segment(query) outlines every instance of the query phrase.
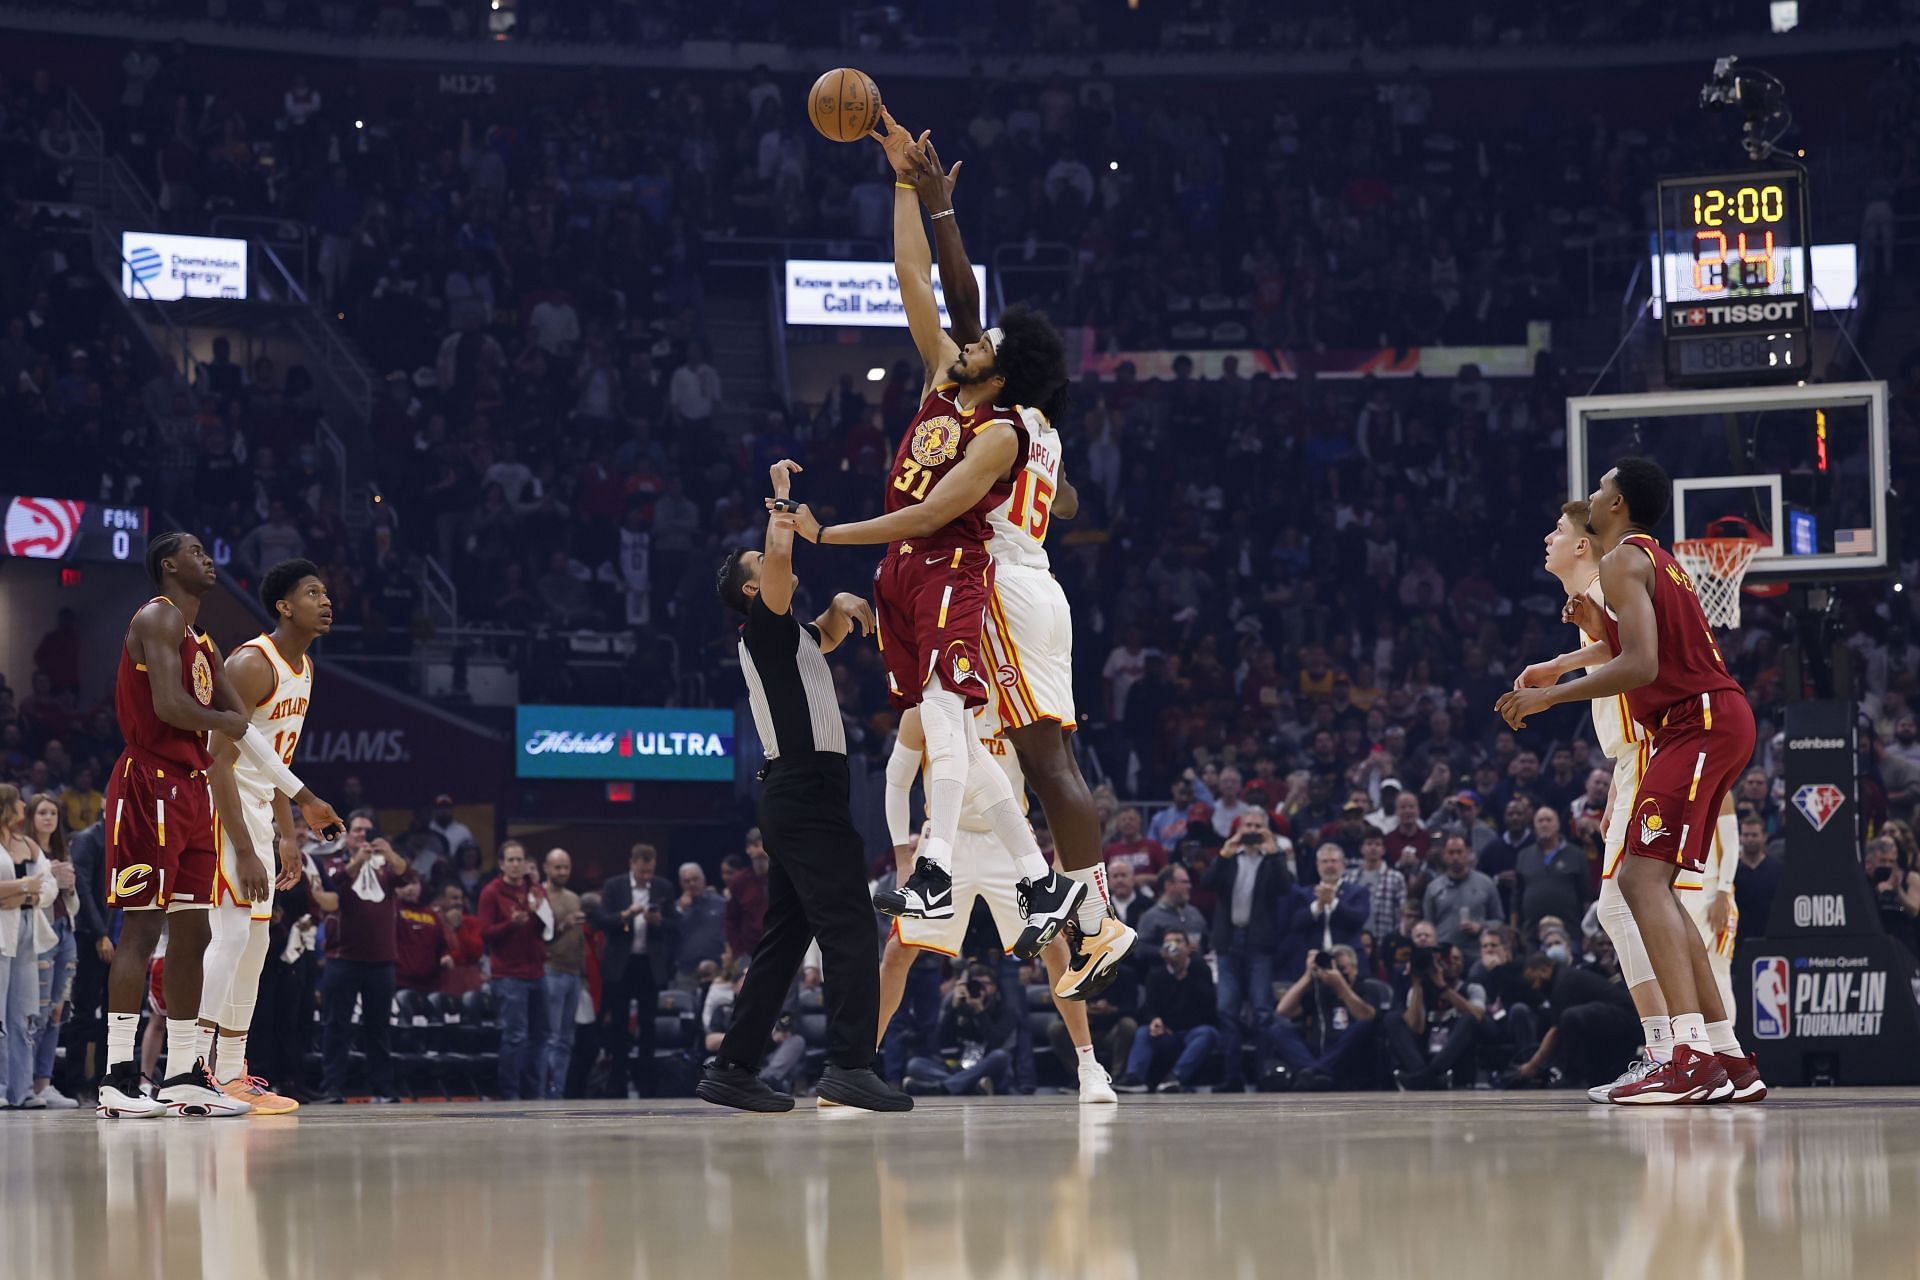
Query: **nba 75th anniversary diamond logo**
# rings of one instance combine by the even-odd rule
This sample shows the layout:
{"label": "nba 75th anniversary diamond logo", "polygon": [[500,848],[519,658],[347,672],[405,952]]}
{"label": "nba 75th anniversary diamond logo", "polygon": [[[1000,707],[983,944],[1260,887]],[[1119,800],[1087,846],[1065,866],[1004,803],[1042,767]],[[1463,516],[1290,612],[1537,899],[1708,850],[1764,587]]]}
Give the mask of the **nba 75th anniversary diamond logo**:
{"label": "nba 75th anniversary diamond logo", "polygon": [[1840,788],[1832,784],[1806,784],[1797,789],[1793,796],[1793,803],[1816,831],[1823,830],[1844,805],[1845,795]]}

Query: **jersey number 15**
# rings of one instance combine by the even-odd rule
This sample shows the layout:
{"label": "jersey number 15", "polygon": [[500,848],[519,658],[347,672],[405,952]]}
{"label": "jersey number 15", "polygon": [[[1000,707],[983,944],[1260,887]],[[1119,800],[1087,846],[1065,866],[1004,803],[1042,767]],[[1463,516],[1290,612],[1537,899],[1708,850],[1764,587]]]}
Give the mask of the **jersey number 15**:
{"label": "jersey number 15", "polygon": [[1044,543],[1050,518],[1050,502],[1055,493],[1054,484],[1024,469],[1015,484],[1009,501],[1008,521],[1017,528],[1023,527],[1036,542]]}

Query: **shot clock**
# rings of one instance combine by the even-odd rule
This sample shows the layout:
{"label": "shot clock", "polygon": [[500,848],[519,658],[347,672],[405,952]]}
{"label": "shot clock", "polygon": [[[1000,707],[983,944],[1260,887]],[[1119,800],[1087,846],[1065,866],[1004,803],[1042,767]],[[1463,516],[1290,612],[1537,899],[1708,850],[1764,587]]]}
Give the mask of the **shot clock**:
{"label": "shot clock", "polygon": [[1668,378],[1674,385],[1801,380],[1807,377],[1810,355],[1811,304],[1804,180],[1798,171],[1781,170],[1663,179],[1657,188],[1659,281]]}

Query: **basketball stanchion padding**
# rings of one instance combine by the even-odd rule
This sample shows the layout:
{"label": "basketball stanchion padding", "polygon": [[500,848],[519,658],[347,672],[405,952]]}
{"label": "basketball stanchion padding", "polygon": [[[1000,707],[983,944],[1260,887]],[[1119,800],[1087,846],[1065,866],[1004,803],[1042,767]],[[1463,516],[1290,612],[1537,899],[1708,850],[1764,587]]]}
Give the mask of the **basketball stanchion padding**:
{"label": "basketball stanchion padding", "polygon": [[1763,544],[1758,539],[1711,537],[1682,540],[1674,544],[1674,553],[1695,582],[1696,592],[1710,625],[1727,628],[1740,627],[1740,589],[1751,562]]}

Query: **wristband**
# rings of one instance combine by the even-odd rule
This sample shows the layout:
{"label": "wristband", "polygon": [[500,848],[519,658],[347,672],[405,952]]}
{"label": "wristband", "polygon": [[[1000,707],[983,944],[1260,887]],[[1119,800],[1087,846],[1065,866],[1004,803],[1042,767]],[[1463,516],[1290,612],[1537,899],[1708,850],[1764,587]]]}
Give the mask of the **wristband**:
{"label": "wristband", "polygon": [[930,220],[938,220],[944,218],[949,218],[953,216],[954,211],[951,207],[947,209],[930,215]]}
{"label": "wristband", "polygon": [[912,192],[916,192],[917,188],[913,184],[902,182],[896,180],[895,185],[896,189]]}

